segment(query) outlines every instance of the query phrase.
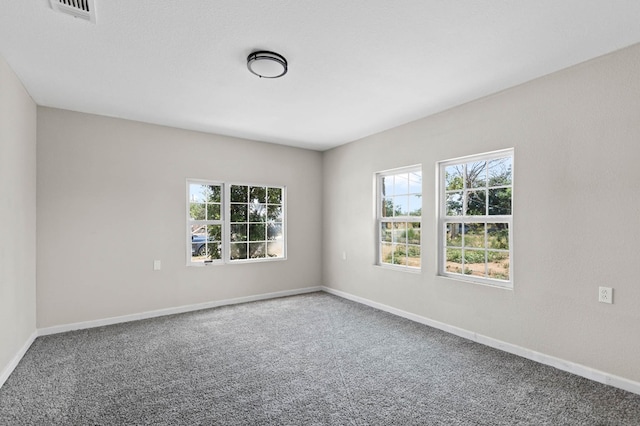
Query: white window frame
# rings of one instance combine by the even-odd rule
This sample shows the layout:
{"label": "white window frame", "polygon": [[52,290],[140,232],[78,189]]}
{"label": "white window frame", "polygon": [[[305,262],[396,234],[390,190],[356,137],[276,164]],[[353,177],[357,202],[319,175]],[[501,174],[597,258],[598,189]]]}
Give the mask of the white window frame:
{"label": "white window frame", "polygon": [[[227,182],[188,178],[186,181],[186,265],[200,267],[204,266],[279,261],[287,259],[287,187],[283,185],[259,184],[239,182]],[[230,212],[231,206],[230,193],[230,189],[232,185],[239,186],[273,188],[282,189],[282,198],[281,202],[282,210],[282,237],[283,253],[282,257],[271,257],[239,259],[231,259],[231,217]],[[215,185],[221,187],[221,209],[220,220],[192,220],[190,214],[190,184],[203,185]],[[192,239],[191,235],[192,225],[221,225],[222,234],[221,239],[221,259],[192,261]],[[269,202],[265,203],[268,209]],[[264,241],[268,244],[268,239]],[[250,205],[249,199],[247,204]],[[264,235],[268,238],[268,234]],[[247,224],[252,223],[248,221]]]}
{"label": "white window frame", "polygon": [[[418,165],[407,166],[378,172],[375,175],[376,200],[375,204],[376,218],[376,260],[375,264],[381,267],[394,269],[407,272],[421,272],[424,263],[422,229],[423,229],[422,214],[418,216],[407,215],[388,217],[383,216],[383,201],[384,197],[383,190],[383,178],[396,175],[407,174],[414,172],[419,172],[421,176],[420,196],[421,202],[421,212],[422,212],[424,197],[422,196],[424,191],[422,180],[422,167],[419,163]],[[410,247],[418,245],[420,250],[420,266],[401,265],[392,263],[384,262],[382,258],[383,252],[383,242],[382,227],[383,223],[418,223],[420,231],[420,244],[409,244],[408,240],[405,242],[407,254]],[[407,193],[402,195],[418,195],[418,192],[411,192],[407,188]]]}
{"label": "white window frame", "polygon": [[[229,213],[225,222],[224,230],[226,237],[223,241],[226,249],[226,254],[224,258],[225,263],[236,264],[287,260],[287,219],[286,204],[287,195],[286,186],[280,185],[276,185],[230,182],[225,185],[224,194],[225,192],[225,200],[228,200],[225,205],[225,212]],[[276,188],[282,190],[282,198],[281,202],[282,210],[282,229],[283,251],[282,257],[247,258],[245,259],[230,259],[231,254],[230,249],[232,242],[230,241],[231,237],[231,222],[230,207],[232,203],[230,194],[231,186],[263,187],[266,188]],[[265,203],[268,207],[269,203]],[[268,244],[268,240],[264,241]],[[249,220],[247,223],[250,224]]]}
{"label": "white window frame", "polygon": [[[223,264],[226,255],[225,250],[225,243],[226,233],[224,224],[226,212],[225,203],[225,186],[223,182],[215,181],[208,181],[196,179],[188,179],[186,183],[186,236],[187,244],[186,248],[187,258],[187,266],[194,266]],[[220,220],[192,220],[190,209],[191,202],[190,195],[190,184],[219,186],[221,199]],[[222,230],[221,242],[222,250],[221,259],[212,260],[196,261],[192,261],[192,225],[220,225]]]}
{"label": "white window frame", "polygon": [[[514,148],[507,149],[442,161],[437,163],[438,187],[437,195],[438,203],[438,274],[441,276],[469,282],[512,289],[514,280],[513,269],[514,258],[513,250],[514,173],[515,167]],[[445,173],[446,167],[454,165],[464,165],[475,162],[495,160],[507,157],[511,157],[511,184],[492,187],[486,185],[485,203],[487,210],[489,193],[488,189],[511,188],[511,215],[465,215],[467,198],[463,196],[462,215],[447,216],[447,205],[446,198],[447,192],[455,192],[446,190],[446,182]],[[508,250],[487,249],[487,232],[485,232],[485,275],[488,274],[488,251],[501,251],[508,252],[509,276],[508,280],[470,275],[464,273],[464,238],[461,244],[463,263],[463,273],[455,273],[446,270],[446,251],[447,247],[446,238],[447,227],[448,223],[461,223],[463,227],[465,224],[480,223],[488,224],[495,223],[506,223],[509,231]],[[465,178],[463,180],[463,193],[467,190]]]}

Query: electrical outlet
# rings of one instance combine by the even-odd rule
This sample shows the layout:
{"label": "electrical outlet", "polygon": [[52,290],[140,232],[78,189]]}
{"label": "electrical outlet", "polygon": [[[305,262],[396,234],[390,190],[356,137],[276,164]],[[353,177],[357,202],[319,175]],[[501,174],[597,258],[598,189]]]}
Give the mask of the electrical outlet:
{"label": "electrical outlet", "polygon": [[153,265],[153,270],[158,271],[156,270],[161,270],[161,261],[159,260],[154,260]]}
{"label": "electrical outlet", "polygon": [[599,297],[598,301],[602,303],[607,303],[611,304],[612,302],[613,289],[608,287],[599,287]]}

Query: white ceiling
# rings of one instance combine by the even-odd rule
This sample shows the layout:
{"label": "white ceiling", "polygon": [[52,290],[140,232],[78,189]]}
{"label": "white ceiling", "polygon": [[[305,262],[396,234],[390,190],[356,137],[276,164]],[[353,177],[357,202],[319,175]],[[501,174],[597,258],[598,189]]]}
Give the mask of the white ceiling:
{"label": "white ceiling", "polygon": [[[464,103],[640,41],[640,1],[636,0],[261,0],[95,0],[98,21],[94,24],[52,11],[47,0],[0,0],[0,54],[8,61],[38,105],[61,108],[320,150],[330,148]],[[256,49],[275,50],[289,60],[289,74],[277,80],[259,79],[246,69],[246,56]]]}

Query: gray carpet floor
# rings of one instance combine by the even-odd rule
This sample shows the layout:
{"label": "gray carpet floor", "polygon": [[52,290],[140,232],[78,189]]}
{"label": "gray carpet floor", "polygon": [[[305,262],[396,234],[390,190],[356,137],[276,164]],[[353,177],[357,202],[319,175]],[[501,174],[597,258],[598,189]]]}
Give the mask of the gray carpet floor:
{"label": "gray carpet floor", "polygon": [[37,338],[0,391],[0,425],[474,425],[640,425],[640,396],[591,381],[321,292],[304,295],[225,307]]}

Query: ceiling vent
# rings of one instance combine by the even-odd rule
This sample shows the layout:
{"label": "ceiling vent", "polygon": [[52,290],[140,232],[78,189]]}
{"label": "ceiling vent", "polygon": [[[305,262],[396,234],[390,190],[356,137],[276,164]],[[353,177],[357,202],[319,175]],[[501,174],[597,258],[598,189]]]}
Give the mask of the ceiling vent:
{"label": "ceiling vent", "polygon": [[50,4],[53,10],[94,23],[96,22],[94,0],[50,0]]}

